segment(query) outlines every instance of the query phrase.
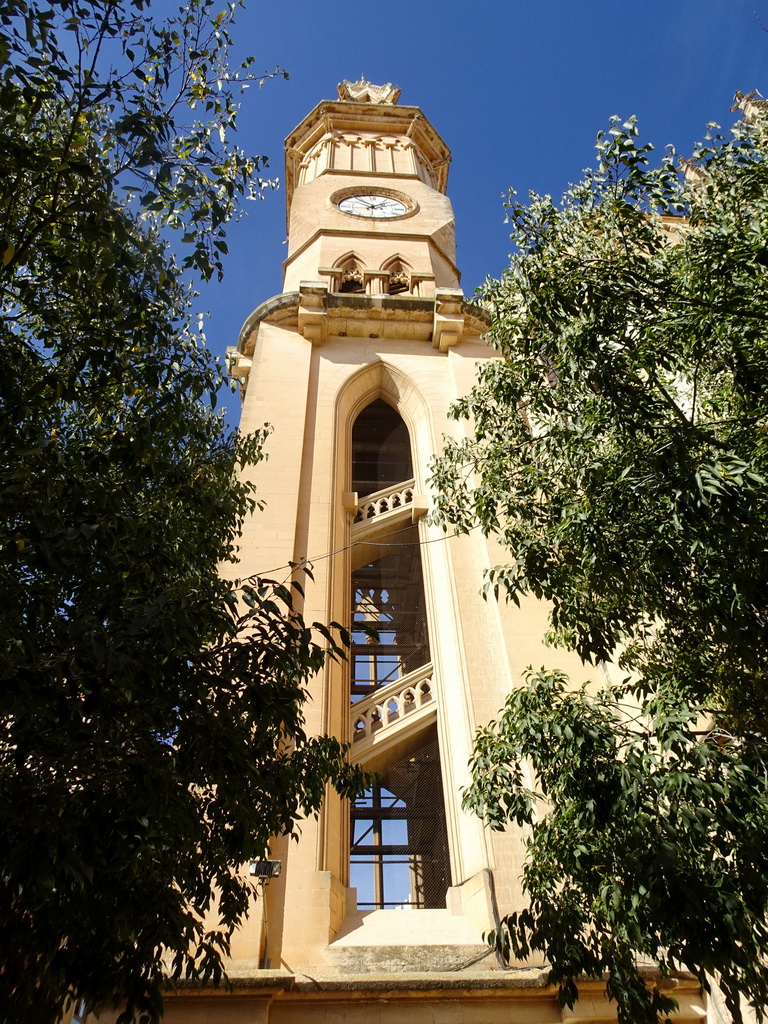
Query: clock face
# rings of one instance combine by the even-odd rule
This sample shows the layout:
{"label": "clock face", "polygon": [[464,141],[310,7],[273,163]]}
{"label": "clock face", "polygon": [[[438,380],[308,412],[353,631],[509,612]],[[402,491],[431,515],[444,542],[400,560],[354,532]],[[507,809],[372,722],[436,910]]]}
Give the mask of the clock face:
{"label": "clock face", "polygon": [[408,208],[402,201],[385,195],[362,193],[345,197],[338,202],[339,209],[346,213],[368,218],[391,218],[401,216],[408,212]]}

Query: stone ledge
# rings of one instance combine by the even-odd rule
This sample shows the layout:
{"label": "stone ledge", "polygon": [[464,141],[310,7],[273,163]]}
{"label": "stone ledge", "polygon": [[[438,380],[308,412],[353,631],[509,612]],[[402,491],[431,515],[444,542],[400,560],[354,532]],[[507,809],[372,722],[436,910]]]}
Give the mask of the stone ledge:
{"label": "stone ledge", "polygon": [[[293,973],[285,969],[269,970],[250,967],[241,969],[231,968],[228,975],[236,991],[248,989],[302,992],[397,992],[401,993],[435,991],[508,992],[530,990],[557,989],[548,982],[549,969],[541,967],[527,967],[467,972],[456,971],[390,972],[337,975],[320,970],[311,974]],[[692,975],[682,973],[660,980],[660,988],[666,991],[699,991],[699,983]],[[577,983],[582,992],[603,991],[605,980],[583,979]],[[178,994],[191,991],[228,995],[223,986],[216,988],[189,985],[178,988]],[[647,971],[649,981],[653,972]]]}
{"label": "stone ledge", "polygon": [[223,985],[217,988],[201,985],[180,985],[176,991],[167,994],[172,997],[180,997],[187,993],[226,996],[256,990],[274,993],[382,993],[407,995],[414,992],[455,991],[471,991],[475,993],[507,992],[550,988],[547,969],[529,968],[463,973],[459,971],[375,973],[346,974],[342,977],[320,971],[312,974],[294,974],[286,970],[267,970],[254,968],[232,969],[227,972],[235,993],[227,992]]}
{"label": "stone ledge", "polygon": [[298,992],[316,992],[321,991],[330,993],[377,992],[406,995],[418,992],[430,993],[438,991],[471,991],[477,994],[503,991],[508,994],[516,990],[549,989],[548,970],[523,968],[506,971],[488,971],[468,973],[457,971],[348,974],[340,978],[321,974],[311,975],[296,975],[292,989]]}
{"label": "stone ledge", "polygon": [[[450,292],[443,289],[434,298],[419,298],[409,295],[390,296],[355,293],[331,293],[318,282],[307,282],[304,291],[311,293],[316,314],[331,320],[324,332],[324,336],[335,334],[338,330],[350,326],[342,321],[401,322],[423,325],[424,340],[432,340],[435,312],[445,301],[443,293],[453,295],[471,334],[480,335],[489,327],[489,315],[485,310],[470,302],[458,291]],[[259,305],[249,316],[240,331],[237,350],[248,357],[253,354],[256,330],[261,322],[276,323],[294,322],[298,325],[302,299],[302,292],[287,292],[269,299]],[[361,335],[375,336],[365,324],[361,324]]]}

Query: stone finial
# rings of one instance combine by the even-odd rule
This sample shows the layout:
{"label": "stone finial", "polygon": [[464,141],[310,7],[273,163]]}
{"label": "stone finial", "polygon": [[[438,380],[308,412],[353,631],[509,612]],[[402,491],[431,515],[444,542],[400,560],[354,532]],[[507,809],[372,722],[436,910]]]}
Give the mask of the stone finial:
{"label": "stone finial", "polygon": [[396,104],[401,92],[400,88],[389,83],[382,85],[373,85],[362,76],[356,83],[345,80],[338,85],[338,96],[340,100],[356,102],[366,102],[374,104]]}

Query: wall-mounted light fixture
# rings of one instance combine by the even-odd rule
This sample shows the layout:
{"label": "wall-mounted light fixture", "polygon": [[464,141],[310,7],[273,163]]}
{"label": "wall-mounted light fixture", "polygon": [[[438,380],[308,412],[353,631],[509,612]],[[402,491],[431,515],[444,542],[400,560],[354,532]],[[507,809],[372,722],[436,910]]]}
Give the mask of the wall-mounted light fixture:
{"label": "wall-mounted light fixture", "polygon": [[281,860],[257,860],[250,863],[249,871],[250,875],[262,880],[279,877],[281,870]]}

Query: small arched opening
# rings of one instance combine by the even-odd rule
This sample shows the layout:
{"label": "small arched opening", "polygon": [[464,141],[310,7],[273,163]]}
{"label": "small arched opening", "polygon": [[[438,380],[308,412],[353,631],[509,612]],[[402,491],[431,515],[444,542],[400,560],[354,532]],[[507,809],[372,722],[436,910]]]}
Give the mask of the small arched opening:
{"label": "small arched opening", "polygon": [[385,263],[382,269],[385,276],[386,289],[389,295],[394,295],[408,293],[412,291],[411,269],[403,259],[398,256],[393,258]]}

